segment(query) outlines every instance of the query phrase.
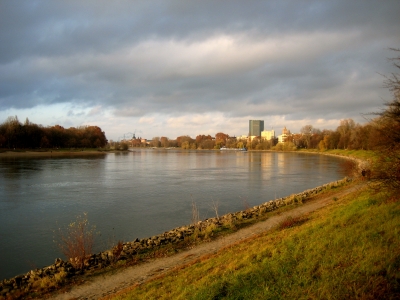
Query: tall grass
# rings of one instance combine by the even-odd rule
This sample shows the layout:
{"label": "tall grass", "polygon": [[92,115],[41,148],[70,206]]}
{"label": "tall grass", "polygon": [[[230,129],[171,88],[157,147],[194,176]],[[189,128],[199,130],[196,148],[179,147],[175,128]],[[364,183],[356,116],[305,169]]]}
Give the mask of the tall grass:
{"label": "tall grass", "polygon": [[194,263],[134,289],[128,293],[114,299],[356,299],[391,299],[400,297],[400,204],[398,197],[390,202],[385,194],[373,194],[368,190],[363,190],[346,198],[337,200],[330,206],[301,219],[288,219],[273,230],[264,234],[229,247],[210,257],[206,257]]}

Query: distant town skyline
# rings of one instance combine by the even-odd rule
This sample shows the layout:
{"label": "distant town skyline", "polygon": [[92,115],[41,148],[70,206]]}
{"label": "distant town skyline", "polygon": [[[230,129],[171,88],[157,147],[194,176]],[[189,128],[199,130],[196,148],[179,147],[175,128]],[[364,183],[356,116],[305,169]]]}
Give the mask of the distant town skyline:
{"label": "distant town skyline", "polygon": [[33,122],[45,126],[60,125],[66,128],[84,125],[96,125],[106,132],[107,138],[115,140],[129,132],[150,139],[156,136],[174,137],[185,135],[215,134],[220,131],[233,136],[248,134],[248,120],[265,120],[265,129],[280,132],[285,126],[295,133],[308,124],[321,129],[336,129],[342,119],[352,118],[357,123],[366,123],[364,115],[382,108],[384,102],[391,99],[390,91],[383,88],[383,74],[389,74],[396,71],[388,59],[397,55],[388,48],[400,48],[400,0],[376,1],[372,0],[284,1],[222,2],[165,0],[145,1],[33,1],[2,1],[0,7],[0,123],[10,116],[17,116],[23,122],[27,116]]}

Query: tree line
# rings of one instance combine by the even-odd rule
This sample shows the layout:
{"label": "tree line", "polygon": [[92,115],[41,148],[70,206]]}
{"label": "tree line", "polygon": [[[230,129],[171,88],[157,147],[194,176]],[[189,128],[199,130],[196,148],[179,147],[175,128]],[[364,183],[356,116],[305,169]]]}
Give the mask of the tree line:
{"label": "tree line", "polygon": [[277,138],[269,140],[262,139],[259,135],[251,140],[232,137],[225,133],[219,132],[213,137],[210,135],[199,135],[194,138],[187,135],[178,137],[175,139],[170,139],[166,137],[153,137],[149,144],[145,144],[139,139],[130,141],[132,147],[143,147],[147,146],[156,147],[176,147],[184,149],[220,149],[221,147],[234,148],[246,148],[250,150],[284,150],[307,149],[317,149],[322,151],[330,149],[370,150],[374,150],[380,147],[382,133],[378,125],[379,121],[375,119],[363,125],[355,123],[353,119],[343,119],[335,130],[321,130],[310,125],[303,126],[299,133],[287,135],[283,143],[279,143]]}
{"label": "tree line", "polygon": [[29,149],[52,148],[97,148],[107,146],[107,140],[104,132],[97,126],[89,126],[71,127],[67,129],[59,125],[47,127],[30,122],[28,118],[23,124],[19,121],[17,116],[13,117],[8,117],[6,121],[0,124],[0,148],[13,149]]}

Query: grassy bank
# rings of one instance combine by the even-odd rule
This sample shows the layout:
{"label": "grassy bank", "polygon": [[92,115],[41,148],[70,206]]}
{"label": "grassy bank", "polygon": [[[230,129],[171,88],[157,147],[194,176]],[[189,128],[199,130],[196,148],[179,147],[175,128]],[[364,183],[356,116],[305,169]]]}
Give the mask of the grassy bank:
{"label": "grassy bank", "polygon": [[334,155],[346,157],[349,157],[364,160],[369,160],[373,159],[374,155],[374,151],[360,150],[352,150],[334,149],[321,151],[314,149],[308,149],[310,150],[304,149],[300,149],[302,150],[298,150],[298,152],[309,153],[321,154]]}
{"label": "grassy bank", "polygon": [[300,219],[288,219],[274,230],[227,248],[217,254],[198,261],[134,289],[112,299],[350,299],[391,299],[400,297],[400,204],[398,197],[391,197],[384,193],[374,193],[366,188],[342,199],[337,199],[334,204]]}

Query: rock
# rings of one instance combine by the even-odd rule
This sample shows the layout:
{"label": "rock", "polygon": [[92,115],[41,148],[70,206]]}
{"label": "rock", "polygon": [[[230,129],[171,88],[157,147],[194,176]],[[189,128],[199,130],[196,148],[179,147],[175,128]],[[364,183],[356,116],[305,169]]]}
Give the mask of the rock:
{"label": "rock", "polygon": [[56,258],[55,261],[55,265],[60,264],[64,263],[62,262],[64,261],[60,258]]}

